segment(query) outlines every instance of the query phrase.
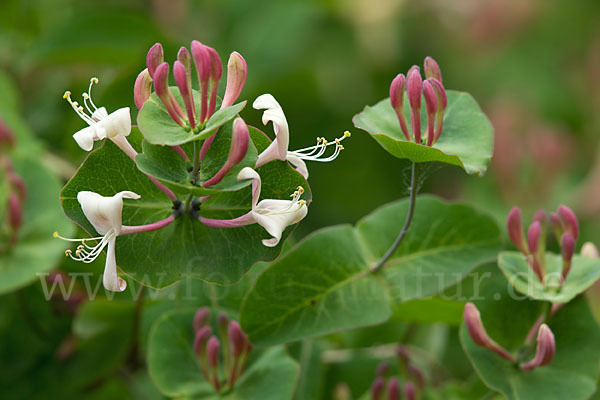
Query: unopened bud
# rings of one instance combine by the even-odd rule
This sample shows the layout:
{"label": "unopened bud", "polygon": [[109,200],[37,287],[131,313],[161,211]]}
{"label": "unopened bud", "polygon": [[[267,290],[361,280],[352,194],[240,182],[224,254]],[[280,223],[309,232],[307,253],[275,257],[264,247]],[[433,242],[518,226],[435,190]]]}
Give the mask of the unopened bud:
{"label": "unopened bud", "polygon": [[197,332],[201,329],[208,325],[210,321],[210,315],[211,313],[209,308],[207,307],[203,307],[199,309],[196,311],[193,322],[194,331]]}
{"label": "unopened bud", "polygon": [[206,345],[207,365],[211,368],[217,368],[219,360],[220,342],[215,336],[211,336]]}
{"label": "unopened bud", "polygon": [[473,303],[470,302],[465,305],[464,312],[464,319],[467,330],[474,343],[480,346],[495,352],[502,357],[512,362],[515,361],[514,357],[498,344],[489,337],[483,325],[479,312]]}
{"label": "unopened bud", "polygon": [[443,122],[445,110],[448,102],[446,92],[444,87],[440,81],[434,78],[428,78],[428,80],[431,84],[436,94],[437,100],[437,111],[436,122],[435,135],[434,142],[440,138],[442,132],[443,126]]}
{"label": "unopened bud", "polygon": [[437,108],[437,104],[436,95],[434,90],[430,82],[427,80],[423,82],[423,95],[425,100],[427,115],[428,124],[427,127],[427,146],[431,146],[433,144],[435,137],[434,127],[435,123],[435,115]]}
{"label": "unopened bud", "polygon": [[6,125],[2,119],[0,119],[0,149],[4,147],[7,148],[12,148],[15,144],[15,137],[11,129]]}
{"label": "unopened bud", "polygon": [[208,340],[212,333],[212,328],[209,326],[205,326],[196,332],[194,343],[194,351],[198,357],[204,358],[205,354],[205,348]]}
{"label": "unopened bud", "polygon": [[147,68],[141,72],[136,79],[134,87],[134,101],[138,109],[141,109],[143,105],[149,98],[151,94],[152,90],[153,81],[149,73]]}
{"label": "unopened bud", "polygon": [[377,377],[374,381],[371,387],[371,396],[372,400],[383,400],[384,393],[385,387],[385,383],[384,378],[380,377]]}
{"label": "unopened bud", "polygon": [[398,358],[404,366],[407,366],[410,362],[410,354],[408,350],[405,346],[399,345],[398,346],[396,350],[396,354]]}
{"label": "unopened bud", "polygon": [[183,47],[181,47],[177,55],[177,60],[182,63],[185,68],[186,72],[186,76],[188,81],[188,84],[191,89],[192,86],[192,78],[191,74],[192,68],[192,58],[190,53],[187,48]]}
{"label": "unopened bud", "polygon": [[534,214],[533,221],[538,221],[541,225],[542,229],[546,227],[548,217],[546,211],[542,209],[540,209]]}
{"label": "unopened bud", "polygon": [[422,90],[422,78],[418,69],[412,69],[407,76],[407,92],[409,101],[411,108],[411,124],[416,144],[421,144],[421,137],[420,114]]}
{"label": "unopened bud", "polygon": [[441,82],[442,82],[441,70],[438,64],[433,58],[429,56],[425,58],[424,63],[425,77],[428,78],[434,78]]}
{"label": "unopened bud", "polygon": [[185,65],[179,61],[175,61],[173,68],[173,71],[176,83],[178,87],[186,109],[188,120],[192,129],[196,129],[195,118],[195,105],[194,105],[192,88],[190,79],[188,79],[189,73],[186,69]]}
{"label": "unopened bud", "polygon": [[560,243],[561,252],[563,261],[563,268],[562,273],[563,281],[565,280],[571,268],[572,264],[572,259],[575,249],[575,240],[573,236],[570,232],[565,232],[562,237]]}
{"label": "unopened bud", "polygon": [[564,233],[564,229],[561,221],[559,216],[555,213],[551,213],[550,216],[550,223],[557,240],[559,242],[561,238],[563,233]]}
{"label": "unopened bud", "polygon": [[396,377],[392,377],[394,378],[391,378],[388,384],[387,397],[388,400],[400,400],[400,385],[398,380]]}
{"label": "unopened bud", "polygon": [[214,112],[216,108],[216,102],[219,83],[222,75],[222,65],[221,60],[218,54],[214,49],[209,47],[208,50],[210,55],[211,63],[211,69],[210,80],[211,84],[210,93],[210,101],[209,101],[207,118],[211,116]]}
{"label": "unopened bud", "polygon": [[8,202],[9,214],[9,224],[11,228],[14,232],[18,231],[22,224],[22,206],[19,197],[16,193],[10,193]]}
{"label": "unopened bud", "polygon": [[550,329],[546,324],[542,324],[539,329],[538,333],[537,342],[536,353],[533,359],[526,363],[521,365],[521,369],[528,371],[534,370],[536,368],[550,364],[554,357],[556,349],[556,345],[554,336]]}
{"label": "unopened bud", "polygon": [[159,65],[164,62],[164,54],[162,46],[160,43],[155,43],[150,49],[147,54],[146,61],[148,72],[151,78],[154,78],[154,74]]}
{"label": "unopened bud", "polygon": [[417,387],[421,390],[425,387],[425,377],[422,371],[417,366],[413,364],[409,364],[408,369],[407,369],[409,374],[413,377],[414,381],[417,383]]}
{"label": "unopened bud", "polygon": [[208,103],[208,85],[211,74],[211,56],[207,46],[197,41],[192,41],[191,46],[191,51],[198,75],[198,80],[200,85],[201,99],[201,110],[200,123],[204,123],[207,117]]}
{"label": "unopened bud", "polygon": [[225,108],[231,106],[239,97],[245,85],[247,76],[247,64],[244,58],[238,52],[232,52],[229,58],[227,68],[227,80],[225,94],[220,108]]}
{"label": "unopened bud", "polygon": [[587,242],[582,245],[581,252],[580,251],[581,256],[595,259],[600,258],[600,253],[595,245],[591,242]]}
{"label": "unopened bud", "polygon": [[411,382],[407,382],[405,385],[405,389],[404,394],[405,392],[405,398],[408,400],[416,400],[416,397],[417,393],[415,385]]}
{"label": "unopened bud", "polygon": [[381,362],[377,367],[375,373],[376,376],[386,377],[388,375],[389,371],[389,364],[385,362]]}
{"label": "unopened bud", "polygon": [[562,205],[558,209],[558,214],[563,226],[566,231],[571,233],[576,241],[579,236],[579,224],[576,216],[574,212],[566,206]]}
{"label": "unopened bud", "polygon": [[540,239],[542,234],[542,230],[541,225],[539,221],[534,221],[530,226],[528,230],[528,234],[527,238],[529,249],[532,254],[536,254],[539,249]]}
{"label": "unopened bud", "polygon": [[202,183],[202,187],[208,187],[218,183],[236,166],[243,160],[247,153],[250,139],[248,127],[241,117],[237,117],[233,124],[232,140],[227,160],[221,169],[210,179]]}
{"label": "unopened bud", "polygon": [[511,209],[508,215],[507,220],[507,228],[508,234],[510,239],[513,243],[523,254],[528,255],[529,253],[525,239],[523,233],[522,216],[521,209],[516,206]]}
{"label": "unopened bud", "polygon": [[231,347],[232,355],[239,358],[246,348],[246,338],[238,322],[234,321],[230,321],[227,333]]}
{"label": "unopened bud", "polygon": [[169,67],[168,63],[164,62],[157,67],[154,73],[153,78],[154,88],[157,95],[160,99],[171,118],[178,124],[183,127],[185,126],[176,107],[180,107],[176,101],[172,101],[172,95],[169,88],[168,83]]}
{"label": "unopened bud", "polygon": [[393,108],[396,114],[402,131],[407,140],[411,141],[410,133],[409,133],[404,115],[403,109],[404,99],[404,95],[406,83],[406,79],[404,74],[398,74],[393,80],[390,86],[390,101]]}

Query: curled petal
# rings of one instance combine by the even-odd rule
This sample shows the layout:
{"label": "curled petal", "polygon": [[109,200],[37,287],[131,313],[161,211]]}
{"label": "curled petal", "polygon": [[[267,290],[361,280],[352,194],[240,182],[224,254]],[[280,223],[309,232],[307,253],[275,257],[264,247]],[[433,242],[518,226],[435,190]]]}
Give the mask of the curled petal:
{"label": "curled petal", "polygon": [[262,200],[253,211],[253,215],[257,223],[261,225],[272,237],[271,239],[266,239],[261,242],[266,246],[271,247],[277,246],[281,238],[283,232],[287,226],[297,223],[307,215],[308,211],[306,204],[294,202],[290,200],[269,200]]}
{"label": "curled petal", "polygon": [[274,141],[259,155],[256,165],[258,167],[276,159],[285,160],[286,158],[289,145],[289,127],[284,112],[279,104],[271,94],[263,94],[254,101],[253,106],[256,110],[264,109],[262,120],[266,126],[269,122],[273,122],[273,127],[276,137]]}
{"label": "curled petal", "polygon": [[497,354],[511,362],[515,361],[514,357],[498,344],[490,338],[485,329],[481,320],[480,314],[474,304],[469,302],[465,305],[464,312],[464,319],[467,330],[471,338],[477,345],[497,353]]}
{"label": "curled petal", "polygon": [[122,228],[122,211],[124,198],[135,199],[140,199],[139,195],[133,192],[127,191],[120,192],[111,197],[104,197],[94,192],[86,191],[82,191],[77,194],[77,199],[81,206],[85,216],[98,232],[104,236],[112,228],[117,236]]}
{"label": "curled petal", "polygon": [[126,289],[127,285],[126,281],[119,277],[118,276],[117,271],[116,256],[115,251],[116,237],[108,241],[106,260],[105,268],[103,275],[103,284],[105,288],[110,291],[118,292],[122,292]]}

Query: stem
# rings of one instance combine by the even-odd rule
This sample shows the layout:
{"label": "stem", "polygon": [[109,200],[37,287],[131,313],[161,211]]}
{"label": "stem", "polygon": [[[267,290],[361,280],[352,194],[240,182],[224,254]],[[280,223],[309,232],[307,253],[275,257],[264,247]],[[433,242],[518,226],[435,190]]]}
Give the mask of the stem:
{"label": "stem", "polygon": [[413,218],[418,188],[417,179],[418,172],[417,163],[413,162],[411,168],[411,183],[409,189],[409,209],[403,227],[393,244],[375,266],[371,268],[371,272],[374,273],[380,270],[387,261],[393,254],[401,243],[409,229]]}
{"label": "stem", "polygon": [[198,141],[194,141],[193,146],[193,161],[192,180],[195,184],[198,179],[199,163],[200,165],[199,152],[200,150],[199,146]]}

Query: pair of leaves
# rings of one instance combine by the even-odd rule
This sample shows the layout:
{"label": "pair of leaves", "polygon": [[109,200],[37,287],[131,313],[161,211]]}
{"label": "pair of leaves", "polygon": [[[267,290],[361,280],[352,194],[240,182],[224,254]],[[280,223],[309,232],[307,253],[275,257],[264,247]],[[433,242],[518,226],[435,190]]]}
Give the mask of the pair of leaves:
{"label": "pair of leaves", "polygon": [[498,264],[508,280],[518,291],[534,299],[548,301],[555,303],[566,303],[582,293],[600,278],[600,259],[591,258],[578,255],[573,256],[571,269],[563,285],[559,284],[562,274],[562,256],[547,252],[545,258],[547,274],[545,279],[546,283],[542,284],[531,268],[527,259],[521,252],[505,252],[499,253]]}
{"label": "pair of leaves", "polygon": [[[464,323],[461,329],[460,336],[463,347],[479,376],[489,387],[504,394],[509,400],[542,398],[548,400],[560,400],[564,399],[581,400],[587,399],[595,392],[598,375],[598,359],[600,355],[600,330],[591,313],[585,298],[579,297],[558,310],[548,324],[555,337],[556,343],[556,351],[554,359],[549,365],[530,371],[524,371],[496,354],[475,344],[469,335]],[[536,301],[515,299],[506,289],[510,284],[502,276],[488,284],[482,292],[483,300],[475,302],[480,312],[486,330],[493,339],[515,355],[521,350],[527,334],[542,311],[542,304]],[[527,361],[533,357],[534,345],[523,359]]]}
{"label": "pair of leaves", "polygon": [[[431,147],[407,141],[401,129],[395,112],[391,105],[389,98],[381,101],[372,107],[368,106],[353,118],[354,125],[370,134],[386,151],[398,158],[406,158],[414,162],[441,162],[461,167],[469,174],[483,175],[487,169],[488,164],[493,152],[493,127],[472,96],[468,93],[452,91],[447,91],[448,104],[444,116],[443,131],[438,141]],[[410,108],[408,98],[405,94],[403,111],[410,131]],[[421,111],[422,128],[428,124],[424,106]]]}
{"label": "pair of leaves", "polygon": [[296,362],[288,356],[282,347],[270,348],[259,354],[254,350],[247,369],[231,391],[221,396],[216,394],[213,388],[203,377],[198,358],[193,350],[194,334],[192,323],[196,310],[173,311],[163,314],[155,323],[150,334],[148,356],[148,365],[151,377],[159,389],[167,396],[189,399],[269,400],[291,399],[299,367]]}
{"label": "pair of leaves", "polygon": [[356,227],[345,225],[327,228],[310,235],[261,274],[252,290],[248,294],[241,310],[241,323],[253,343],[260,345],[270,345],[383,322],[391,316],[393,305],[409,300],[431,296],[459,281],[476,266],[495,258],[500,246],[500,233],[494,221],[488,216],[465,205],[449,204],[429,196],[418,197],[414,218],[408,235],[379,274],[372,274],[368,271],[382,256],[394,240],[409,208],[407,200],[391,203],[379,209],[359,222]]}
{"label": "pair of leaves", "polygon": [[[279,254],[282,243],[291,231],[292,227],[287,229],[279,246],[272,248],[264,246],[261,241],[269,236],[264,229],[257,224],[231,229],[219,229],[208,227],[188,215],[182,215],[167,227],[156,231],[119,237],[116,242],[117,263],[125,273],[149,287],[164,287],[176,281],[189,277],[199,278],[213,283],[228,284],[238,281],[254,262],[265,260],[272,260]],[[77,193],[86,190],[93,191],[105,196],[111,196],[120,191],[129,190],[141,194],[140,200],[126,200],[123,210],[123,225],[141,225],[151,223],[169,216],[172,211],[172,203],[112,142],[107,141],[99,148],[91,152],[76,174],[63,189],[61,196],[64,212],[73,220],[95,237],[94,229],[85,217],[77,200]],[[305,198],[310,201],[310,192],[306,180],[286,162],[274,161],[256,169],[263,179],[262,194],[263,198],[286,199],[299,186],[306,188]],[[201,214],[210,218],[228,219],[242,215],[250,209],[250,187],[234,192],[216,194],[202,204]],[[251,139],[258,152],[269,146],[270,141],[262,132],[253,129]],[[127,137],[136,150],[141,151],[142,137],[136,129]],[[227,134],[231,130],[225,129],[219,134]]]}

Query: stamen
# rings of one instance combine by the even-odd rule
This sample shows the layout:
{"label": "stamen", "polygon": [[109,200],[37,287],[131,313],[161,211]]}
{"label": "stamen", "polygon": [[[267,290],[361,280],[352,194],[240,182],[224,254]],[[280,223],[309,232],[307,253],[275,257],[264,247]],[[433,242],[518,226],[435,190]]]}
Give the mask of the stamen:
{"label": "stamen", "polygon": [[83,111],[83,108],[76,102],[72,101],[71,97],[71,93],[70,91],[66,91],[63,96],[64,99],[67,100],[72,107],[78,115],[81,118],[87,123],[90,125],[94,124],[97,121],[95,121]]}
{"label": "stamen", "polygon": [[[68,249],[65,251],[65,255],[76,261],[80,261],[86,263],[92,263],[101,253],[110,240],[116,236],[114,230],[110,230],[105,236],[83,239],[74,239],[62,237],[56,232],[53,233],[53,237],[70,242],[80,242],[81,244],[77,246],[74,256],[72,250]],[[95,246],[91,246],[86,243],[86,240],[94,240],[99,241]]]}
{"label": "stamen", "polygon": [[95,110],[97,110],[97,108],[94,103],[92,99],[91,93],[93,84],[96,83],[96,85],[99,81],[97,77],[92,77],[90,80],[90,84],[88,90],[88,95],[90,103],[94,109]]}
{"label": "stamen", "polygon": [[[304,160],[326,162],[331,161],[339,155],[340,151],[344,149],[340,142],[351,135],[350,131],[345,131],[343,135],[339,138],[334,139],[332,142],[328,142],[325,138],[319,137],[317,139],[317,144],[306,148],[288,152],[288,155],[292,155]],[[334,153],[330,156],[325,158],[320,158],[325,154],[326,148],[331,145],[335,145]]]}

